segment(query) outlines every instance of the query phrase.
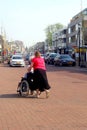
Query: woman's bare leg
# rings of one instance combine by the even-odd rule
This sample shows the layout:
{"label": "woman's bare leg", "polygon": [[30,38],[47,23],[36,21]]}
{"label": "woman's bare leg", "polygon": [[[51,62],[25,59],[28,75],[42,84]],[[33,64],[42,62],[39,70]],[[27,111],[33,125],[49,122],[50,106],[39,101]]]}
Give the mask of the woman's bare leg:
{"label": "woman's bare leg", "polygon": [[41,93],[39,90],[39,89],[36,90],[37,93],[37,97],[38,99]]}

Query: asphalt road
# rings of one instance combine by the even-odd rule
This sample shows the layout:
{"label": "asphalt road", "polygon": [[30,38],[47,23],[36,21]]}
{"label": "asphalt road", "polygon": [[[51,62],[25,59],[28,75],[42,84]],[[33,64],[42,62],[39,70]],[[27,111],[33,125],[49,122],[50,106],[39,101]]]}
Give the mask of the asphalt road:
{"label": "asphalt road", "polygon": [[26,71],[26,67],[22,68],[23,67],[10,67],[6,65],[0,64],[0,130],[87,130],[87,73],[86,68],[70,67],[64,67],[46,66],[47,68],[47,73],[49,84],[51,85],[50,96],[47,100],[45,97],[45,92],[42,93],[39,99],[38,99],[33,96],[29,96],[25,98],[23,97],[18,96],[17,92],[16,91],[18,83]]}

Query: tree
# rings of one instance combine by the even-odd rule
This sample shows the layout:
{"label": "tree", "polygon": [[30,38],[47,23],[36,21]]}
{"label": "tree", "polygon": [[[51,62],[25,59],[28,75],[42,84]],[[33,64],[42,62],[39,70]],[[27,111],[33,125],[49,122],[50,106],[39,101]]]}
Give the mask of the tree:
{"label": "tree", "polygon": [[59,23],[55,23],[57,24],[50,25],[45,29],[46,37],[48,41],[48,44],[51,45],[52,45],[52,34],[58,30],[63,28],[65,26]]}

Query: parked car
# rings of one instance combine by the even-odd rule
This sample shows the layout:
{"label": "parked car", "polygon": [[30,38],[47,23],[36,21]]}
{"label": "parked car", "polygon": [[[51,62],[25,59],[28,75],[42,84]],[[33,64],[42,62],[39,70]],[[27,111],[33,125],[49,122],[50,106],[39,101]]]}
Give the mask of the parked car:
{"label": "parked car", "polygon": [[70,55],[66,54],[61,54],[60,56],[56,56],[54,60],[54,65],[58,65],[61,66],[65,65],[70,66],[75,66],[76,64],[76,62]]}
{"label": "parked car", "polygon": [[25,57],[25,61],[29,61],[29,57],[31,56],[27,55]]}
{"label": "parked car", "polygon": [[45,61],[44,57],[45,59],[45,54],[41,54],[41,56]]}
{"label": "parked car", "polygon": [[50,53],[48,57],[47,56],[47,60],[46,63],[49,64],[54,64],[54,59],[57,55],[57,53]]}
{"label": "parked car", "polygon": [[25,62],[23,57],[21,56],[23,55],[12,55],[11,59],[10,60],[10,66],[20,66],[24,67],[25,66]]}
{"label": "parked car", "polygon": [[50,54],[51,53],[46,53],[44,56],[45,63],[47,63],[47,59]]}

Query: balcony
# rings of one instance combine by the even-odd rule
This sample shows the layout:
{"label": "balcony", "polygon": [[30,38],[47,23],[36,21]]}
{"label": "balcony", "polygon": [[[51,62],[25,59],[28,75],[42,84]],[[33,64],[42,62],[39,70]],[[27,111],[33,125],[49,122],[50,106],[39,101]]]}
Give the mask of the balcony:
{"label": "balcony", "polygon": [[78,30],[73,32],[72,32],[68,34],[68,37],[70,37],[74,36],[78,34]]}

